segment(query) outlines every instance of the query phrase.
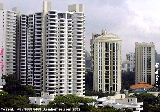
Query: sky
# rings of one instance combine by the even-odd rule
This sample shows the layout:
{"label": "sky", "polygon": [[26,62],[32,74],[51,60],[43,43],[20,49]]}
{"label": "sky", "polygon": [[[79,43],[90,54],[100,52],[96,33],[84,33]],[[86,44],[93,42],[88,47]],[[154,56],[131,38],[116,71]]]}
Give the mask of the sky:
{"label": "sky", "polygon": [[[113,33],[119,36],[120,39],[122,39],[122,58],[125,59],[125,57],[126,53],[130,52],[134,52],[135,48],[135,42],[154,42],[156,47],[157,52],[160,53],[160,4],[160,0],[47,0],[52,2],[52,10],[66,11],[69,4],[81,3],[84,4],[84,11],[86,18],[86,26],[85,24],[86,30],[85,34],[86,38],[85,37],[86,45],[86,50],[90,52],[90,40],[93,32],[94,33],[101,33],[101,29],[106,29],[109,33]],[[42,10],[42,1],[44,0],[0,0],[0,3],[4,3],[5,9],[10,9],[14,7],[18,7],[21,11],[21,13],[28,13],[26,14],[37,12],[41,12]]]}

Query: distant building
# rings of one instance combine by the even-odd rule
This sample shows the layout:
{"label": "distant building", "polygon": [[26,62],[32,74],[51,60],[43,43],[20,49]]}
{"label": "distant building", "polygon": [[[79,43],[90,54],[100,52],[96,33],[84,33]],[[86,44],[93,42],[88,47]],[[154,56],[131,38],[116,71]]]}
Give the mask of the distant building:
{"label": "distant building", "polygon": [[129,62],[127,61],[123,61],[122,64],[122,72],[125,72],[129,71],[128,66],[129,66]]}
{"label": "distant building", "polygon": [[94,57],[94,41],[97,37],[101,35],[102,34],[92,34],[92,39],[90,41],[90,46],[91,52],[90,50],[91,58],[91,71],[93,71],[94,67],[93,69],[94,65],[94,61],[93,63]]}
{"label": "distant building", "polygon": [[155,57],[156,63],[160,63],[160,54],[156,53],[158,52],[156,50]]}
{"label": "distant building", "polygon": [[150,42],[152,43],[140,43],[136,42],[135,45],[135,81],[136,83],[141,82],[142,82],[142,81],[152,85],[156,84],[155,83],[155,47],[154,43]]}
{"label": "distant building", "polygon": [[109,93],[119,91],[121,90],[121,41],[118,37],[117,35],[112,34],[105,32],[107,31],[102,31],[102,34],[93,34],[91,41],[91,53],[92,61],[93,79],[93,89],[96,91],[108,92]]}
{"label": "distant building", "polygon": [[89,52],[87,50],[85,53],[85,66],[86,70],[84,71],[89,72],[91,71],[91,57]]}
{"label": "distant building", "polygon": [[126,61],[128,62],[127,71],[134,72],[135,70],[135,53],[129,52],[131,53],[126,54]]}
{"label": "distant building", "polygon": [[122,62],[122,71],[125,72],[134,72],[135,70],[135,54],[131,52],[127,54],[126,55],[126,60]]}

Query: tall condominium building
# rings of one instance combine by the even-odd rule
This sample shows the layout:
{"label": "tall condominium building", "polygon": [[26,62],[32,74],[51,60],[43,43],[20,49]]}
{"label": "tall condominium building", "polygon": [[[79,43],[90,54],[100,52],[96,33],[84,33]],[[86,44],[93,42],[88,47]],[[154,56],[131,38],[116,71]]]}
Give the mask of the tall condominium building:
{"label": "tall condominium building", "polygon": [[154,43],[150,42],[152,43],[140,43],[136,42],[135,45],[135,80],[136,78],[135,82],[137,83],[142,81],[147,83],[150,84],[154,85],[155,83],[155,47]]}
{"label": "tall condominium building", "polygon": [[91,41],[91,51],[92,61],[93,79],[93,89],[96,91],[101,91],[105,93],[108,92],[106,93],[116,92],[121,90],[121,41],[116,35],[105,32],[107,31],[102,31],[102,34],[93,34]]}
{"label": "tall condominium building", "polygon": [[131,53],[126,54],[126,60],[128,64],[127,65],[127,70],[131,72],[134,72],[135,70],[135,53],[129,52]]}
{"label": "tall condominium building", "polygon": [[80,95],[80,96],[84,94],[84,90],[85,82],[84,84],[85,62],[85,51],[84,44],[85,46],[84,38],[85,38],[84,34],[85,28],[84,29],[85,21],[85,17],[83,11],[83,5],[79,4],[69,5],[68,11],[64,12],[60,12],[55,10],[51,10],[51,3],[45,1],[43,5],[43,10],[44,11],[28,15],[20,15],[20,25],[19,23],[20,28],[19,32],[20,36],[20,61],[19,59],[20,65],[20,78],[23,85],[33,85],[38,95],[42,91],[48,92],[51,94],[55,93],[58,95],[62,95],[71,94]]}
{"label": "tall condominium building", "polygon": [[1,78],[5,75],[14,74],[16,73],[16,38],[17,22],[17,12],[13,10],[4,10],[3,8],[3,4],[0,4],[0,41],[1,39],[0,44],[0,85],[4,85],[5,83],[4,79]]}

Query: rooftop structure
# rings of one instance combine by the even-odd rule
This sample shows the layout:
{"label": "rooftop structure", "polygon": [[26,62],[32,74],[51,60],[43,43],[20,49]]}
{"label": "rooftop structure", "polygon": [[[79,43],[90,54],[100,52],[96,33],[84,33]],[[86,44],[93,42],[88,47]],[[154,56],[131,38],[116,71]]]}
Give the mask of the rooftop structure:
{"label": "rooftop structure", "polygon": [[148,89],[153,88],[153,86],[148,84],[144,82],[140,82],[134,85],[130,86],[130,89],[142,89],[140,88]]}
{"label": "rooftop structure", "polygon": [[138,103],[137,98],[130,97],[126,98],[125,94],[117,94],[114,96],[104,97],[97,99],[98,103],[98,105],[96,106],[101,107],[109,106],[119,109],[128,108],[132,110],[134,112],[141,112],[139,111],[143,110],[143,106],[142,108],[143,102],[139,102]]}
{"label": "rooftop structure", "polygon": [[41,97],[29,97],[30,103],[33,104],[41,105],[45,105],[49,104],[49,102],[53,101],[55,96],[56,95],[52,94],[51,95],[47,92],[42,92],[41,95]]}

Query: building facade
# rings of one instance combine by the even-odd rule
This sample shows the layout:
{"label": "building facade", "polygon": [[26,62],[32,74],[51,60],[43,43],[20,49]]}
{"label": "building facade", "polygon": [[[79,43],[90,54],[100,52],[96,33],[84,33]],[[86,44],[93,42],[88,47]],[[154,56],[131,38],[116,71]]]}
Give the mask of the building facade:
{"label": "building facade", "polygon": [[116,35],[105,32],[107,31],[102,31],[102,34],[100,35],[93,35],[91,42],[91,49],[92,61],[93,79],[93,89],[96,91],[101,91],[105,93],[107,93],[116,92],[121,90],[121,41]]}
{"label": "building facade", "polygon": [[0,35],[1,42],[0,43],[0,85],[4,85],[5,83],[4,79],[1,78],[6,75],[15,74],[16,72],[16,43],[17,31],[16,33],[17,27],[17,13],[14,9],[12,10],[6,10],[3,8],[3,4],[0,4]]}
{"label": "building facade", "polygon": [[150,42],[152,43],[140,43],[136,42],[135,45],[135,79],[136,79],[135,81],[136,83],[141,82],[145,82],[149,84],[154,85],[155,83],[155,47],[154,43]]}
{"label": "building facade", "polygon": [[34,86],[36,93],[40,95],[42,91],[45,92],[49,92],[49,94],[55,94],[60,95],[73,94],[81,96],[84,95],[84,90],[85,84],[84,80],[85,76],[85,23],[85,17],[82,4],[74,4],[68,6],[68,11],[64,12],[57,11],[55,10],[51,10],[51,3],[44,0],[43,7],[43,11],[27,15],[18,13],[17,15],[14,11],[3,12],[5,11],[0,10],[0,19],[2,20],[0,24],[2,28],[0,30],[2,34],[0,38],[4,39],[3,43],[0,44],[1,49],[0,56],[5,60],[0,63],[4,67],[1,71],[1,76],[5,74],[17,74],[17,78],[20,79],[22,85],[29,85]]}
{"label": "building facade", "polygon": [[135,53],[129,52],[130,53],[126,54],[126,60],[128,64],[127,69],[127,71],[134,72],[135,70]]}

